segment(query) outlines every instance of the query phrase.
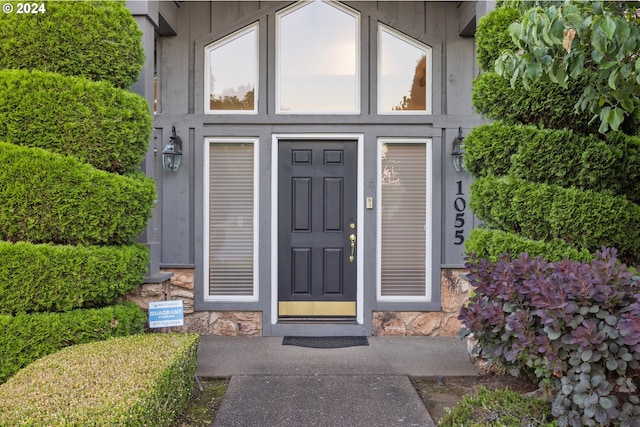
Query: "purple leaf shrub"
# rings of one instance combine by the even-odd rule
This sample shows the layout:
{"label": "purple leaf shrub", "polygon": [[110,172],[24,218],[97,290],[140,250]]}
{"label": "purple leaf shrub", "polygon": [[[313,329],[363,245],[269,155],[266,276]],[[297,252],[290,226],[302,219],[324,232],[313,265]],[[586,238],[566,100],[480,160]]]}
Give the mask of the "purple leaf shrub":
{"label": "purple leaf shrub", "polygon": [[500,360],[516,374],[522,373],[538,379],[541,386],[549,388],[554,396],[552,409],[561,426],[584,426],[599,425],[640,426],[640,401],[638,397],[640,349],[640,281],[626,265],[619,263],[614,248],[604,248],[588,263],[568,260],[549,262],[539,257],[531,258],[525,253],[512,260],[506,254],[495,263],[471,257],[466,265],[469,280],[475,292],[458,317],[477,340],[483,355]]}

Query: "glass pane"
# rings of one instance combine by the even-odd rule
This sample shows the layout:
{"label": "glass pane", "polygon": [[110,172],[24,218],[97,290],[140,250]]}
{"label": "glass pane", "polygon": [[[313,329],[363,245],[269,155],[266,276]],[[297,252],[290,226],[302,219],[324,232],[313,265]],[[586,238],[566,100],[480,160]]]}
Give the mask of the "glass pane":
{"label": "glass pane", "polygon": [[403,144],[395,143],[382,145],[382,195],[381,228],[382,233],[381,256],[381,296],[409,296],[424,297],[426,292],[426,202],[426,144]]}
{"label": "glass pane", "polygon": [[325,112],[330,113],[357,113],[359,109],[359,41],[358,34],[359,20],[358,16],[341,7],[319,1],[315,1],[286,11],[279,15],[279,27],[277,52],[278,82],[277,91],[278,95],[277,106],[278,112],[289,113]]}
{"label": "glass pane", "polygon": [[379,41],[378,113],[420,112],[425,113],[430,112],[430,63],[430,49],[395,32],[380,26]]}
{"label": "glass pane", "polygon": [[209,296],[252,296],[254,292],[253,270],[254,262],[254,153],[253,144],[233,143],[215,143],[210,145],[210,154],[209,163],[210,167],[209,226],[210,257],[209,264]]}
{"label": "glass pane", "polygon": [[208,48],[209,79],[206,90],[209,95],[208,103],[205,107],[208,112],[236,112],[240,111],[255,112],[257,108],[255,93],[257,78],[257,25],[247,29],[243,30],[215,43]]}

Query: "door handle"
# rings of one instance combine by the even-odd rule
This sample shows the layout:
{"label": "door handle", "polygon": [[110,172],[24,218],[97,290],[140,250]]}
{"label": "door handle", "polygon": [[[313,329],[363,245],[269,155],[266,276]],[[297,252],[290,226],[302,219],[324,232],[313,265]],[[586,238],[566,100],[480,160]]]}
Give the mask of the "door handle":
{"label": "door handle", "polygon": [[351,234],[349,237],[350,243],[350,253],[349,262],[354,262],[355,258],[355,248],[356,236],[355,234]]}

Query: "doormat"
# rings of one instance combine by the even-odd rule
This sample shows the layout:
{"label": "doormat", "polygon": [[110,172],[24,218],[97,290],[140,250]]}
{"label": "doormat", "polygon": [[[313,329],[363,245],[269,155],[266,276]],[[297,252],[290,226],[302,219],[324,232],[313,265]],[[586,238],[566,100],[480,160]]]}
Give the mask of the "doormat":
{"label": "doormat", "polygon": [[337,336],[315,337],[302,337],[288,336],[283,339],[282,345],[289,345],[313,348],[339,348],[357,346],[368,346],[369,344],[366,336]]}

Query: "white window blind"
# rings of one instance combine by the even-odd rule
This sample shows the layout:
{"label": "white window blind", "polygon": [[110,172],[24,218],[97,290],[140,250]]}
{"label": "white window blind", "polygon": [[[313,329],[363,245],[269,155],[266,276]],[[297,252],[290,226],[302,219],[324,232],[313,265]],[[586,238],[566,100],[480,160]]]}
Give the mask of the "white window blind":
{"label": "white window blind", "polygon": [[211,143],[209,151],[209,296],[254,296],[254,145],[250,143]]}
{"label": "white window blind", "polygon": [[381,263],[379,297],[386,297],[427,297],[426,238],[427,216],[427,146],[423,143],[386,143],[381,145],[381,242],[380,253]]}

